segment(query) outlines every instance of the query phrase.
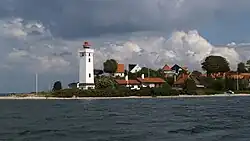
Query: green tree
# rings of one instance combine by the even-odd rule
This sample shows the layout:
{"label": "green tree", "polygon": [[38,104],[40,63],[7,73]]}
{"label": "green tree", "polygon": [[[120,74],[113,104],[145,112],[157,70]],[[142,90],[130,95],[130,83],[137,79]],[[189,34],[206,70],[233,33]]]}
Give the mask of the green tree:
{"label": "green tree", "polygon": [[246,63],[246,64],[250,65],[250,61],[249,59]]}
{"label": "green tree", "polygon": [[168,77],[164,80],[167,81],[167,82],[171,87],[174,83],[174,77]]}
{"label": "green tree", "polygon": [[247,68],[246,66],[247,69],[247,72],[250,72],[250,66],[249,68],[250,64],[250,60],[247,61],[245,67],[247,64]]}
{"label": "green tree", "polygon": [[246,90],[249,84],[248,80],[244,79],[240,79],[242,80],[239,80],[239,90]]}
{"label": "green tree", "polygon": [[237,72],[240,73],[246,73],[247,71],[244,63],[242,62],[240,62],[237,66]]}
{"label": "green tree", "polygon": [[95,85],[97,89],[104,89],[111,88],[115,87],[115,83],[113,79],[113,78],[106,76],[102,76],[98,78],[95,78]]}
{"label": "green tree", "polygon": [[98,69],[94,69],[94,75],[98,76],[104,73],[103,70]]}
{"label": "green tree", "polygon": [[126,72],[125,74],[128,74],[128,78],[131,79],[136,79],[137,77],[141,77],[139,73],[138,72],[134,73],[128,72],[129,73]]}
{"label": "green tree", "polygon": [[147,76],[152,77],[162,77],[162,79],[164,75],[162,73],[160,69],[156,70],[151,69],[149,68],[143,67],[140,71],[136,73],[136,76],[140,76],[139,77],[143,74],[146,76],[144,77],[149,77]]}
{"label": "green tree", "polygon": [[57,91],[62,89],[62,85],[60,81],[56,81],[53,86],[53,90],[52,88],[53,91]]}
{"label": "green tree", "polygon": [[195,94],[195,92],[196,88],[197,88],[194,80],[189,78],[189,79],[186,80],[184,86],[184,90],[185,90],[187,94]]}
{"label": "green tree", "polygon": [[171,88],[171,87],[167,82],[163,84],[162,88],[165,90],[169,91]]}
{"label": "green tree", "polygon": [[237,84],[238,86],[238,90],[246,90],[248,86],[249,83],[248,80],[244,79],[239,79],[238,81],[238,85],[237,83],[237,79],[227,78],[225,80],[225,85],[227,86],[225,86],[227,90],[237,90]]}
{"label": "green tree", "polygon": [[228,90],[236,90],[236,85],[237,85],[234,79],[230,78],[226,78],[225,81],[225,89]]}
{"label": "green tree", "polygon": [[191,75],[198,77],[200,77],[202,74],[200,71],[194,70]]}
{"label": "green tree", "polygon": [[108,60],[106,60],[103,64],[105,74],[106,73],[111,73],[112,74],[116,72],[118,63],[117,62],[116,60],[112,59]]}
{"label": "green tree", "polygon": [[207,74],[222,72],[226,72],[230,71],[229,63],[228,62],[224,57],[218,56],[209,56],[207,57],[206,57],[204,62],[201,63],[202,67],[203,70],[207,71]]}
{"label": "green tree", "polygon": [[218,80],[214,80],[212,84],[212,87],[214,90],[221,91],[225,89],[225,81],[222,79],[216,79]]}

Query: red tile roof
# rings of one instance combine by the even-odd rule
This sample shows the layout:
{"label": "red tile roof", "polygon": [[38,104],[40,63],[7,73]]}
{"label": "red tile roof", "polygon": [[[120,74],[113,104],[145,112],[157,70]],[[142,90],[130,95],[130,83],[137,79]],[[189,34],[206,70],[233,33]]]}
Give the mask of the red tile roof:
{"label": "red tile roof", "polygon": [[170,67],[167,65],[166,64],[163,68],[164,71],[171,71],[172,70],[171,67]]}
{"label": "red tile roof", "polygon": [[176,85],[180,85],[184,84],[187,79],[188,79],[189,75],[187,74],[182,74],[184,75],[180,75],[174,83]]}
{"label": "red tile roof", "polygon": [[136,79],[142,83],[165,83],[165,80],[161,79],[163,78],[156,77],[152,78],[154,77],[149,77],[142,79],[143,78],[138,78]]}
{"label": "red tile roof", "polygon": [[127,80],[122,80],[116,79],[115,81],[120,85],[127,85],[125,84],[134,85],[138,85],[141,83],[139,81],[135,80],[131,80],[125,81]]}
{"label": "red tile roof", "polygon": [[124,73],[125,72],[125,68],[124,70],[125,66],[124,64],[117,64],[117,68],[116,73]]}

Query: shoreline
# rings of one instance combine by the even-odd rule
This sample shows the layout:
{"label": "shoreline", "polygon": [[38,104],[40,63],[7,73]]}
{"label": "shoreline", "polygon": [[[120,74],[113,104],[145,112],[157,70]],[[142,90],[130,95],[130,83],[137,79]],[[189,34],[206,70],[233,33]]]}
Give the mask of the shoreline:
{"label": "shoreline", "polygon": [[170,96],[159,96],[155,97],[149,96],[137,96],[119,97],[74,97],[68,98],[52,97],[34,96],[21,97],[13,96],[0,96],[0,100],[94,100],[117,99],[150,99],[154,98],[158,99],[173,98],[201,98],[218,97],[237,97],[250,96],[250,94],[230,94],[232,95],[224,94],[218,94],[214,95],[188,95]]}

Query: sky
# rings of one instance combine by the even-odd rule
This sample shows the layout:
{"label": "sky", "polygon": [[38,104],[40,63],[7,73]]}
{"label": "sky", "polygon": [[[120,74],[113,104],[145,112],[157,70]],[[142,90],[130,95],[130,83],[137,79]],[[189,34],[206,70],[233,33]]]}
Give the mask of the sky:
{"label": "sky", "polygon": [[213,55],[220,55],[226,58],[229,62],[232,69],[236,69],[237,63],[250,59],[249,52],[250,54],[250,20],[248,16],[250,13],[250,0],[244,0],[145,0],[54,0],[0,0],[0,92],[26,92],[35,91],[35,73],[38,73],[38,85],[40,91],[50,89],[55,81],[60,80],[65,88],[69,83],[78,81],[78,65],[77,50],[81,47],[84,41],[89,41],[92,46],[95,50],[95,68],[102,68],[102,63],[107,59],[114,58],[120,63],[136,63],[154,68],[160,68],[166,64],[171,65],[176,63],[187,67],[191,70],[200,70],[200,65],[206,56]]}

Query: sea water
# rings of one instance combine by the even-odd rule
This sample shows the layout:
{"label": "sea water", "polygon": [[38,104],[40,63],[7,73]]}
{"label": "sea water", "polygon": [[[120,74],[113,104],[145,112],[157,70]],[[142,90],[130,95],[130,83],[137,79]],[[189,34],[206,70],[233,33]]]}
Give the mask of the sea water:
{"label": "sea water", "polygon": [[197,141],[246,141],[250,140],[250,97],[217,97],[213,98],[191,98],[159,99],[154,98],[150,99],[123,99],[101,100],[0,100],[0,140],[3,141]]}

